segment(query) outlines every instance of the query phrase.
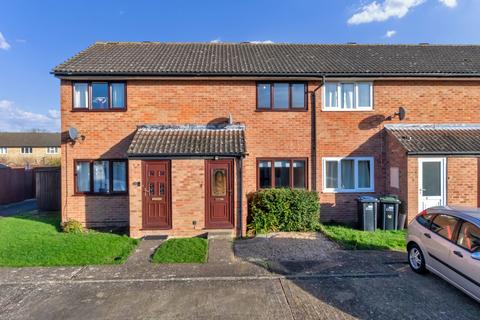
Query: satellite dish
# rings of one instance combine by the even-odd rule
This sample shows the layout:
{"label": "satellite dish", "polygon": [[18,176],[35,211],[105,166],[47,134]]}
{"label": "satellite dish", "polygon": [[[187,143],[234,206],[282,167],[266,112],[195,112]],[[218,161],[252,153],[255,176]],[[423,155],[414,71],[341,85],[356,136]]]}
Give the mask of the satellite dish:
{"label": "satellite dish", "polygon": [[406,115],[406,109],[403,107],[399,107],[399,111],[394,115],[398,115],[399,119],[400,121],[401,119],[401,121],[405,119]]}
{"label": "satellite dish", "polygon": [[72,127],[68,129],[68,136],[70,140],[75,141],[77,139],[78,135],[77,129]]}

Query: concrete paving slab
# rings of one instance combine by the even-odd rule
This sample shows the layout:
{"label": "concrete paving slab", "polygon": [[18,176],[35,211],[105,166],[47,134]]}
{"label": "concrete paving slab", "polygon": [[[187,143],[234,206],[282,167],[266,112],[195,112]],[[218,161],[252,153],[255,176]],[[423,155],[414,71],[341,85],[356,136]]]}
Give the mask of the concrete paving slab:
{"label": "concrete paving slab", "polygon": [[[13,307],[6,307],[0,304],[0,318],[5,319],[144,319],[247,319],[252,318],[259,319],[292,319],[291,314],[279,281],[261,281],[213,282],[138,283],[101,283],[93,285],[83,284],[48,285],[34,288],[31,295]],[[11,287],[0,287],[0,296],[9,295],[15,289]]]}
{"label": "concrete paving slab", "polygon": [[8,204],[9,205],[1,205],[0,208],[0,217],[4,217],[16,215],[27,212],[32,211],[37,209],[37,204],[36,199],[29,199],[20,202]]}

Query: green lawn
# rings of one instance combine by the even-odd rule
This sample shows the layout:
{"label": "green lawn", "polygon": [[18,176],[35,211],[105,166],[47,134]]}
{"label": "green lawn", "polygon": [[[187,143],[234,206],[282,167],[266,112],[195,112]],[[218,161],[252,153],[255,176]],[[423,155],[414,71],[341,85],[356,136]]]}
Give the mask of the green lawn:
{"label": "green lawn", "polygon": [[153,261],[159,263],[205,263],[207,259],[208,247],[208,240],[203,238],[179,238],[177,239],[169,239],[157,248],[152,258]]}
{"label": "green lawn", "polygon": [[371,232],[356,230],[349,227],[338,225],[321,225],[320,230],[323,233],[332,240],[338,243],[346,249],[355,250],[385,250],[406,251],[406,230],[390,231],[378,230],[374,232]]}
{"label": "green lawn", "polygon": [[68,234],[60,231],[60,217],[58,213],[39,213],[34,212],[0,219],[0,266],[16,267],[39,266],[60,266],[112,264],[122,264],[136,246],[138,241],[129,237],[108,233],[103,233],[91,231],[83,234]]}

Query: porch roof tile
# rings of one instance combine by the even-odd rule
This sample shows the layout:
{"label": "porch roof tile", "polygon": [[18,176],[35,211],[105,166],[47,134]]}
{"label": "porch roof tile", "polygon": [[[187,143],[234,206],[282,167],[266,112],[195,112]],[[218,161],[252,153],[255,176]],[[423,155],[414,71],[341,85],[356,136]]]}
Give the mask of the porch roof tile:
{"label": "porch roof tile", "polygon": [[391,133],[406,150],[408,154],[413,155],[480,155],[480,124],[395,124],[395,125],[385,125],[386,130]]}
{"label": "porch roof tile", "polygon": [[169,157],[222,156],[241,156],[246,154],[245,133],[245,125],[237,124],[232,125],[144,125],[138,126],[127,153],[129,157]]}

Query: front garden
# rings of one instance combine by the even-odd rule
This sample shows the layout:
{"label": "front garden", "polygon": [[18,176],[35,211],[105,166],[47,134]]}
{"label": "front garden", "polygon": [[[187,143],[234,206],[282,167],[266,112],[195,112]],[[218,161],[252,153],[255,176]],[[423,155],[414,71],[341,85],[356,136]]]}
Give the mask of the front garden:
{"label": "front garden", "polygon": [[401,230],[389,231],[379,230],[372,232],[357,230],[347,226],[337,225],[330,225],[320,224],[320,207],[318,195],[315,191],[289,189],[268,189],[261,190],[251,195],[249,199],[249,212],[248,235],[263,234],[275,232],[321,232],[329,239],[336,242],[344,248],[351,250],[387,250],[406,251],[406,230]]}
{"label": "front garden", "polygon": [[61,229],[59,212],[34,212],[0,219],[0,266],[11,267],[56,266],[76,266],[110,264],[122,264],[138,244],[138,240],[115,234],[92,231],[65,233]]}
{"label": "front garden", "polygon": [[196,237],[194,238],[186,238],[170,239],[161,244],[156,250],[152,257],[152,261],[159,263],[204,263],[207,261],[208,249],[208,240],[203,238]]}

